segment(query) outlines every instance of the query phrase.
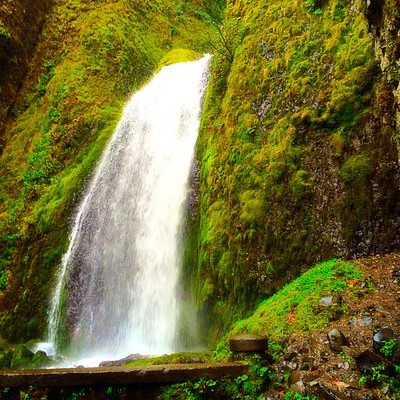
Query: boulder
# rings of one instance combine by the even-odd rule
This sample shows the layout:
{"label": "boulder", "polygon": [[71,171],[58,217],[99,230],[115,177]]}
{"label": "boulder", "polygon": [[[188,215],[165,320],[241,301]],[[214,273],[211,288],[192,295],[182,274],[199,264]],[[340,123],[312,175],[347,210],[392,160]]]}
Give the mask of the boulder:
{"label": "boulder", "polygon": [[369,350],[366,350],[360,354],[356,357],[355,358],[357,366],[361,373],[369,373],[372,369],[372,368],[382,364],[386,366],[386,361],[379,355]]}
{"label": "boulder", "polygon": [[101,367],[116,366],[121,366],[133,361],[148,358],[148,356],[135,353],[136,354],[131,354],[126,357],[123,358],[118,360],[105,361],[101,362],[99,366]]}
{"label": "boulder", "polygon": [[229,346],[231,351],[236,352],[265,352],[268,347],[268,342],[267,338],[260,335],[248,333],[243,333],[245,334],[241,334],[233,336],[229,340]]}
{"label": "boulder", "polygon": [[31,361],[31,367],[34,368],[40,368],[47,367],[51,365],[52,361],[47,355],[44,351],[38,350],[34,355]]}

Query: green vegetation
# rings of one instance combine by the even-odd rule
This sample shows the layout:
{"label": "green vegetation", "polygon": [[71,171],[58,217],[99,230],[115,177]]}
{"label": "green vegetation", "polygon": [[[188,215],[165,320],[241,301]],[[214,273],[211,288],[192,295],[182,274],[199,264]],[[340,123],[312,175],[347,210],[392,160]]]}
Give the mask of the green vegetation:
{"label": "green vegetation", "polygon": [[182,352],[164,355],[159,357],[142,359],[130,362],[125,365],[132,366],[146,366],[151,365],[174,364],[180,364],[201,363],[210,362],[212,354],[210,351],[204,351],[202,352],[197,352],[193,353],[187,352]]}
{"label": "green vegetation", "polygon": [[399,378],[400,374],[400,365],[395,366],[395,370],[394,373],[383,363],[372,367],[360,377],[359,382],[360,386],[374,387],[376,386],[385,387],[390,399],[400,399],[400,382]]}
{"label": "green vegetation", "polygon": [[356,155],[348,158],[344,163],[341,169],[341,176],[343,180],[346,184],[351,184],[355,182],[365,182],[372,174],[370,162],[366,155]]}
{"label": "green vegetation", "polygon": [[202,56],[200,54],[188,49],[174,49],[165,55],[161,60],[158,65],[158,69],[161,69],[162,67],[181,62],[193,61],[197,59]]}
{"label": "green vegetation", "polygon": [[294,392],[287,392],[286,394],[285,392],[284,400],[318,400],[317,397],[314,396],[302,395],[298,393]]}
{"label": "green vegetation", "polygon": [[396,341],[392,339],[391,340],[385,341],[384,340],[383,345],[380,351],[385,357],[390,357],[393,353],[394,350],[397,345],[397,341]]}
{"label": "green vegetation", "polygon": [[217,380],[210,380],[204,379],[194,382],[189,382],[181,384],[172,385],[164,389],[162,394],[158,400],[199,400],[203,399],[212,400],[236,399],[255,400],[263,398],[262,391],[267,385],[273,377],[271,371],[260,361],[259,357],[254,357],[249,363],[249,374],[245,374],[234,378],[225,378]]}

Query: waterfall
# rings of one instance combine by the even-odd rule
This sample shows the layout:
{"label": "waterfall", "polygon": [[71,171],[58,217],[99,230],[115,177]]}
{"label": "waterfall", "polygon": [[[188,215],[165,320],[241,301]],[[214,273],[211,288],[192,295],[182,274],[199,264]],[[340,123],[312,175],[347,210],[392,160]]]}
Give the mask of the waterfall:
{"label": "waterfall", "polygon": [[177,289],[181,260],[182,231],[181,226],[199,124],[202,100],[207,82],[207,67],[210,56],[206,56],[197,61],[175,64],[164,68],[141,90],[134,94],[124,110],[123,115],[94,173],[76,213],[70,237],[70,245],[62,260],[49,312],[48,342],[54,346],[61,331],[67,329],[70,342],[68,352],[80,358],[103,359],[117,359],[132,353],[149,354],[161,354],[175,351],[176,328],[179,312]]}

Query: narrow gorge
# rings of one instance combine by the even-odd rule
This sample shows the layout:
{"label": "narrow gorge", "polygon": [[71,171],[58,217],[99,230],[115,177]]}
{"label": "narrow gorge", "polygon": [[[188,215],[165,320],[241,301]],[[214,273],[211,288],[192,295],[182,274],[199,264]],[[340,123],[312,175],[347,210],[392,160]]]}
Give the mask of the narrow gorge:
{"label": "narrow gorge", "polygon": [[[290,376],[299,376],[306,387],[298,399],[314,398],[317,389],[308,385],[299,365],[285,377],[280,374],[292,346],[339,328],[350,337],[349,370],[363,382],[339,389],[346,398],[397,399],[398,361],[396,357],[400,334],[396,299],[400,229],[400,118],[400,0],[152,0],[45,0],[36,8],[27,0],[5,0],[0,6],[0,176],[0,337],[5,346],[0,361],[3,368],[30,365],[19,351],[42,343],[43,349],[52,348],[74,360],[93,359],[89,363],[120,358],[132,353],[158,354],[209,347],[213,355],[195,354],[194,359],[232,360],[228,339],[244,333],[263,335],[270,341],[269,364],[255,364],[258,372],[264,371],[264,390],[251,380],[252,390],[235,381],[232,398],[278,397],[291,399]],[[357,369],[358,352],[384,326],[394,332],[392,354],[383,357],[385,381],[373,386],[368,372]],[[218,399],[215,389],[178,386],[170,398],[183,399],[185,393]],[[206,62],[210,68],[207,90],[201,85]],[[143,100],[148,119],[142,121],[137,107]],[[188,81],[183,65],[192,65],[193,81]],[[183,91],[191,112],[179,103]],[[190,355],[169,356],[173,359],[192,359]],[[334,371],[340,363],[330,354]],[[329,307],[318,302],[332,297]],[[374,310],[369,302],[374,295],[377,303]],[[317,384],[325,385],[322,372]],[[183,125],[192,131],[186,138]],[[315,350],[323,358],[323,349]]]}

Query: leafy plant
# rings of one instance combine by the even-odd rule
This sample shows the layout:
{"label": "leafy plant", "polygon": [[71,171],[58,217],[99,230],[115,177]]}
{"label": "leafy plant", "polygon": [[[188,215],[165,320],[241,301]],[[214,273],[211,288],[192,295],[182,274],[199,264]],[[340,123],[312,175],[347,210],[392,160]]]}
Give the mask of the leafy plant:
{"label": "leafy plant", "polygon": [[248,361],[249,367],[249,373],[241,375],[235,378],[225,378],[218,380],[201,379],[195,382],[188,382],[183,384],[173,385],[164,390],[160,398],[163,400],[198,400],[202,399],[206,400],[215,399],[223,400],[226,399],[237,400],[241,399],[250,400],[254,400],[262,397],[262,392],[265,387],[273,377],[273,375],[268,367],[264,366],[260,363],[259,356],[253,359]]}
{"label": "leafy plant", "polygon": [[391,339],[389,340],[383,341],[383,344],[381,348],[380,347],[380,352],[386,357],[390,357],[393,353],[394,348],[397,346],[397,341],[393,339]]}
{"label": "leafy plant", "polygon": [[350,364],[352,361],[351,357],[344,353],[345,352],[340,352],[340,354],[339,354],[342,359]]}

